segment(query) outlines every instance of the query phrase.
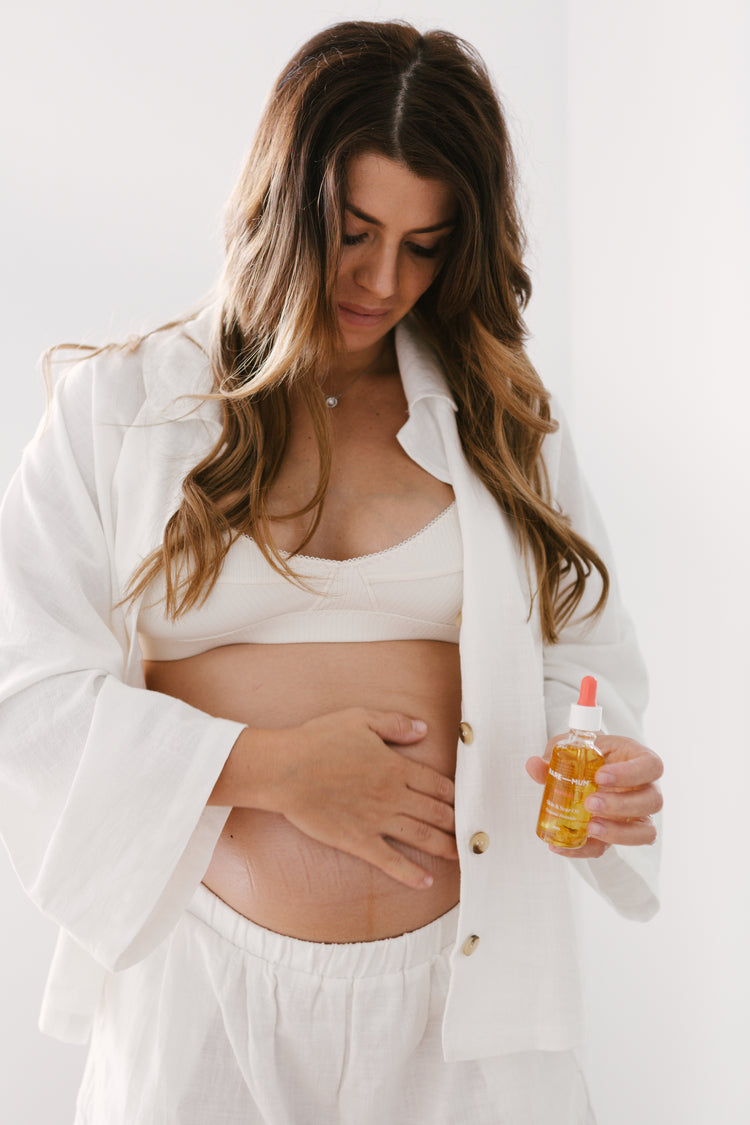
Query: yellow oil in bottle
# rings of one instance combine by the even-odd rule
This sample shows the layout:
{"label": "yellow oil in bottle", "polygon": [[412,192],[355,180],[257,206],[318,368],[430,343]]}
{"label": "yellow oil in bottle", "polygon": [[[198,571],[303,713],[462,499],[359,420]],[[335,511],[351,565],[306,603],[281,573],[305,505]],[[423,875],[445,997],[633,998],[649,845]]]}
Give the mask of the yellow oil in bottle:
{"label": "yellow oil in bottle", "polygon": [[594,744],[595,732],[571,730],[567,736],[555,745],[552,752],[536,831],[538,836],[548,844],[573,849],[580,847],[586,842],[588,824],[591,814],[584,806],[585,797],[597,790],[593,778],[605,760]]}

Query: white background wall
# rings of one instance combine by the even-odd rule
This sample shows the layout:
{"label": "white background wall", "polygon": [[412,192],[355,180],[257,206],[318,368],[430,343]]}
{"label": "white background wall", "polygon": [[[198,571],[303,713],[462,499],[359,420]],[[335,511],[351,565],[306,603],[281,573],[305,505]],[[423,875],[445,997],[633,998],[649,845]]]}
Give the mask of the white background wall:
{"label": "white background wall", "polygon": [[[408,18],[423,28],[443,26],[473,41],[484,54],[508,109],[522,171],[535,291],[529,315],[532,355],[548,385],[561,393],[576,430],[583,461],[606,515],[623,585],[653,674],[647,739],[667,759],[663,913],[645,928],[613,918],[585,888],[580,896],[590,1029],[587,1070],[601,1125],[745,1125],[750,1118],[746,1056],[748,895],[743,856],[748,747],[741,709],[747,694],[747,465],[744,461],[748,364],[740,334],[748,320],[748,154],[747,19],[738,0],[630,0],[564,0],[428,2],[308,6],[291,0],[278,16],[237,0],[148,0],[114,10],[90,0],[29,0],[5,18],[2,82],[2,330],[0,486],[5,486],[42,408],[41,383],[33,367],[42,348],[61,340],[101,341],[154,324],[195,303],[212,282],[220,260],[221,210],[271,82],[295,46],[319,27],[340,18]],[[0,1102],[3,1120],[42,1125],[69,1123],[85,1052],[39,1036],[35,1019],[55,930],[25,898],[8,863],[0,859]]]}

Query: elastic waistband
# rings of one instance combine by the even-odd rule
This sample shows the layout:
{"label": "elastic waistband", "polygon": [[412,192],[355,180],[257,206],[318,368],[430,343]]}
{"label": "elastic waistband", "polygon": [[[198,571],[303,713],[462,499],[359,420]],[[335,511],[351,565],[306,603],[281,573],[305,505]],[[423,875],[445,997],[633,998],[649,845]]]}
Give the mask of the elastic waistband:
{"label": "elastic waistband", "polygon": [[207,925],[224,940],[254,956],[272,964],[325,977],[357,978],[395,973],[427,962],[453,946],[457,934],[458,905],[420,929],[391,938],[359,943],[323,943],[306,941],[267,930],[235,911],[201,883],[188,906],[188,911]]}

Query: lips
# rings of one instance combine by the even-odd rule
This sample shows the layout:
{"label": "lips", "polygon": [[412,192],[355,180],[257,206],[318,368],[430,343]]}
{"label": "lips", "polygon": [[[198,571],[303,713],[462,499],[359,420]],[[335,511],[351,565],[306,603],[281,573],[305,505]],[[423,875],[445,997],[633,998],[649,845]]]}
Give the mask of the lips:
{"label": "lips", "polygon": [[338,307],[341,318],[349,323],[361,326],[374,326],[380,324],[389,314],[390,310],[386,309],[375,309],[348,303],[339,303]]}

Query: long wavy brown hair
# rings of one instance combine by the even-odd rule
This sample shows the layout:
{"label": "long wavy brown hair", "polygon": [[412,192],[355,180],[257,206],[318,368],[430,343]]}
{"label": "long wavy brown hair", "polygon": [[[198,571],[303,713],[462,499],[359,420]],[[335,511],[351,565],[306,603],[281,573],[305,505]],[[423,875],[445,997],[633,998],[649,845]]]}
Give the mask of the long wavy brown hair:
{"label": "long wavy brown hair", "polygon": [[602,609],[610,586],[604,562],[552,503],[541,453],[544,436],[553,431],[546,390],[523,349],[527,332],[522,316],[532,288],[523,260],[525,238],[516,203],[516,168],[502,109],[482,60],[470,45],[444,30],[421,34],[406,23],[343,22],[319,33],[302,47],[283,70],[270,97],[255,140],[227,208],[225,265],[219,287],[220,321],[209,352],[216,395],[222,399],[223,430],[213,450],[184,478],[182,502],[167,524],[161,546],[136,570],[127,593],[135,598],[164,570],[167,614],[174,618],[209,595],[230,545],[240,534],[252,535],[273,567],[294,581],[293,560],[276,547],[269,525],[268,497],[285,455],[289,417],[288,389],[296,384],[312,417],[319,450],[320,477],[307,505],[287,518],[309,515],[309,529],[296,551],[308,542],[319,522],[330,475],[332,436],[314,372],[326,369],[340,344],[334,292],[342,242],[347,163],[353,156],[370,151],[401,162],[416,175],[446,182],[458,203],[458,219],[445,265],[412,312],[441,359],[457,408],[457,426],[467,459],[514,525],[527,565],[533,564],[543,636],[550,643],[576,611],[593,570],[600,574],[601,590],[591,615]]}

